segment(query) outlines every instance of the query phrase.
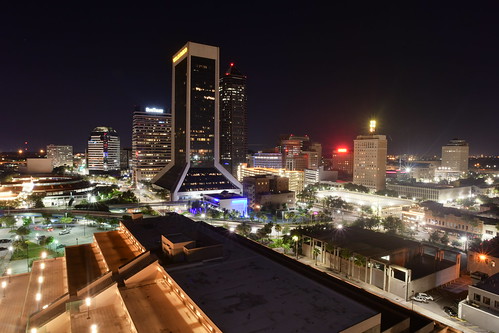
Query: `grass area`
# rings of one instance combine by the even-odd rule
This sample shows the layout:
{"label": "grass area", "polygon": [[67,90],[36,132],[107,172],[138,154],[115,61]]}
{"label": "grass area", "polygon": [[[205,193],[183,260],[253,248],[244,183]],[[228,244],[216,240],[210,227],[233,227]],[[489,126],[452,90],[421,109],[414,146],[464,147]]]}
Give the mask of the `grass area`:
{"label": "grass area", "polygon": [[28,258],[33,259],[39,259],[42,252],[46,251],[48,256],[52,256],[55,257],[57,256],[56,252],[51,249],[54,245],[52,244],[47,247],[45,246],[40,246],[39,244],[28,241],[27,243],[28,245],[28,249],[20,250],[15,250],[12,256],[11,260],[26,259],[26,255],[28,252]]}

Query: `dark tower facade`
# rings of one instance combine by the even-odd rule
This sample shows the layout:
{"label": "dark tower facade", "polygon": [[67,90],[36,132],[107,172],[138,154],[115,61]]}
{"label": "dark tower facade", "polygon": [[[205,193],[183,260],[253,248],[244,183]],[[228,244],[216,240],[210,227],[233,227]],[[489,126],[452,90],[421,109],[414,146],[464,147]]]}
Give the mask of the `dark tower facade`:
{"label": "dark tower facade", "polygon": [[242,193],[242,186],[219,162],[219,48],[206,45],[189,42],[172,58],[173,67],[172,72],[172,95],[173,147],[172,162],[157,174],[151,181],[156,185],[170,190],[172,200],[189,200],[199,198],[204,194],[217,193],[224,190],[236,193]]}
{"label": "dark tower facade", "polygon": [[220,162],[235,178],[237,175],[237,168],[239,164],[246,162],[247,144],[247,105],[246,82],[246,78],[231,62],[230,66],[220,79]]}

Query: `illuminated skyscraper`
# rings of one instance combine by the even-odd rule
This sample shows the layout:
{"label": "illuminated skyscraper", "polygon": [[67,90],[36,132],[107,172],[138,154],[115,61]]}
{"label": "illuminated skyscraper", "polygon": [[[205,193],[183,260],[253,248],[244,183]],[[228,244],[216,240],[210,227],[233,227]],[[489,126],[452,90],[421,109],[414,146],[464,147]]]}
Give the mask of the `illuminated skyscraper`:
{"label": "illuminated skyscraper", "polygon": [[110,127],[96,127],[92,132],[88,140],[87,157],[87,167],[90,174],[105,174],[120,175],[120,140],[115,130]]}
{"label": "illuminated skyscraper", "polygon": [[151,180],[156,185],[170,190],[172,200],[192,199],[201,198],[202,194],[217,193],[223,190],[242,194],[242,186],[219,162],[219,51],[217,47],[189,42],[173,56],[172,81],[173,148],[172,161]]}
{"label": "illuminated skyscraper", "polygon": [[132,166],[134,179],[136,182],[143,181],[149,181],[171,161],[171,114],[165,113],[162,109],[145,107],[145,111],[138,106],[133,115],[132,140]]}
{"label": "illuminated skyscraper", "polygon": [[442,161],[441,168],[451,171],[468,172],[469,147],[468,143],[464,140],[456,139],[451,139],[448,144],[442,147]]}
{"label": "illuminated skyscraper", "polygon": [[235,178],[237,175],[237,166],[241,163],[246,163],[247,143],[247,108],[246,85],[246,76],[237,70],[232,62],[229,67],[220,80],[220,162]]}
{"label": "illuminated skyscraper", "polygon": [[375,135],[375,121],[370,121],[370,135],[359,135],[354,142],[354,158],[353,179],[353,183],[356,184],[365,186],[376,191],[384,189],[386,184],[386,169],[387,141],[385,135]]}

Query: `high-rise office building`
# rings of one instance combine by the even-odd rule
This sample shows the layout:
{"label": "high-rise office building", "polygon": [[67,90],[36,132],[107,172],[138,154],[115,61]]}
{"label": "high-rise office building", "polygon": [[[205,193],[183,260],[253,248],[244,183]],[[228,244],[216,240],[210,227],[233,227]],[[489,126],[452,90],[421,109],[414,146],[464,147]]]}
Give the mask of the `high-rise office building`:
{"label": "high-rise office building", "polygon": [[371,121],[370,130],[370,135],[359,135],[354,142],[354,158],[353,179],[353,183],[356,184],[365,186],[376,191],[384,189],[386,184],[386,167],[387,145],[387,140],[385,135],[379,135],[375,134],[375,129],[376,125],[375,121]]}
{"label": "high-rise office building", "polygon": [[103,174],[120,175],[120,140],[115,130],[110,127],[97,127],[92,131],[88,140],[87,153],[87,167],[90,174]]}
{"label": "high-rise office building", "polygon": [[241,163],[246,163],[247,143],[247,106],[246,83],[246,77],[231,62],[230,66],[220,79],[220,162],[235,178],[237,175],[237,166]]}
{"label": "high-rise office building", "polygon": [[132,165],[134,182],[149,181],[171,161],[171,114],[165,113],[163,109],[145,107],[145,110],[137,106],[133,114],[132,139]]}
{"label": "high-rise office building", "polygon": [[241,194],[242,186],[219,162],[219,48],[206,45],[189,42],[175,54],[172,60],[173,65],[172,74],[172,88],[173,148],[172,161],[151,180],[156,185],[170,190],[172,200],[192,199],[201,198],[203,194],[216,193],[224,190]]}
{"label": "high-rise office building", "polygon": [[338,148],[333,151],[331,161],[332,159],[332,164],[331,169],[333,170],[340,171],[347,175],[353,175],[353,156],[351,151],[347,148]]}
{"label": "high-rise office building", "polygon": [[449,143],[442,147],[442,161],[441,168],[451,171],[466,172],[468,171],[469,147],[468,143],[464,140],[458,139],[451,139]]}
{"label": "high-rise office building", "polygon": [[72,167],[73,165],[73,147],[69,145],[57,145],[51,144],[47,146],[46,155],[47,158],[52,158],[53,167],[67,166]]}

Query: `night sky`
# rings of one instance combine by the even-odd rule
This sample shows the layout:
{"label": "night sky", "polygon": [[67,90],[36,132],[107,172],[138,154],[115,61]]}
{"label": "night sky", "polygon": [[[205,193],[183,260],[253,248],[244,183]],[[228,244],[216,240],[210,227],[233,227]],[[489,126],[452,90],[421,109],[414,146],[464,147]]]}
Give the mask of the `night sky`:
{"label": "night sky", "polygon": [[379,133],[388,135],[388,153],[440,154],[441,146],[454,137],[469,140],[471,153],[498,154],[499,94],[499,7],[493,1],[475,2],[399,1],[389,5],[376,1],[352,2],[322,6],[307,2],[273,4],[269,1],[222,2],[206,1],[135,1],[113,6],[104,1],[97,3],[88,2],[10,1],[8,5],[3,4],[0,15],[0,95],[2,114],[0,125],[0,151],[13,151],[22,147],[27,139],[30,150],[37,150],[49,144],[71,144],[78,151],[84,151],[90,131],[96,126],[111,126],[117,130],[124,147],[131,147],[131,124],[134,104],[170,109],[171,81],[171,56],[189,40],[221,47],[221,73],[233,62],[248,78],[249,148],[255,150],[274,146],[280,134],[308,135],[327,149],[341,145],[353,146],[355,136],[366,131],[370,117],[378,118]]}

